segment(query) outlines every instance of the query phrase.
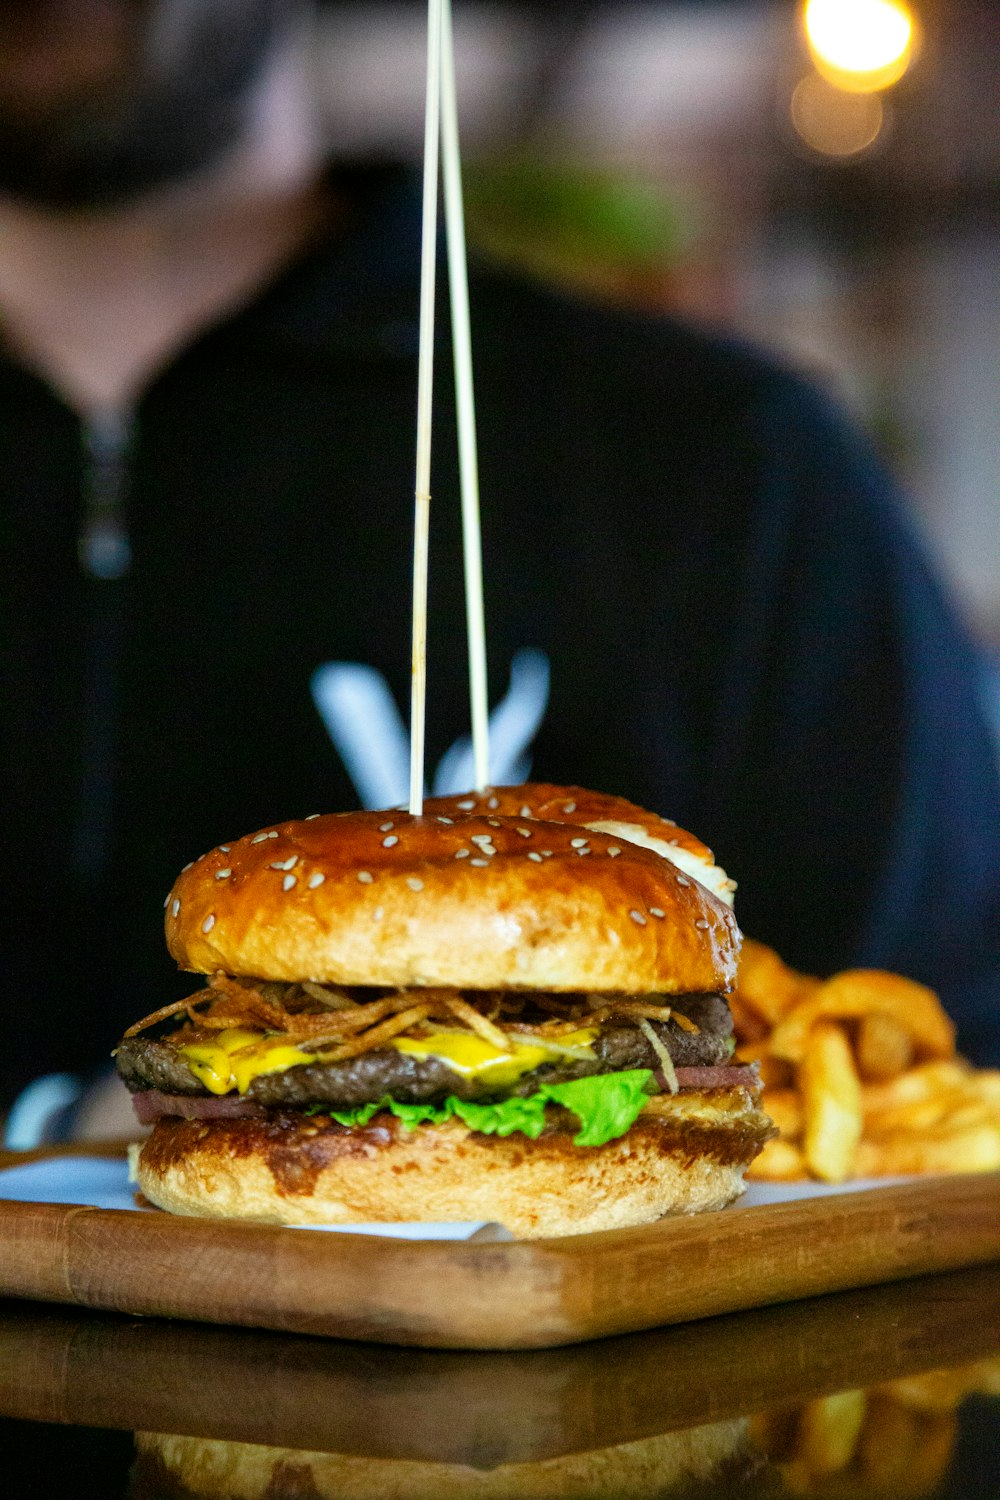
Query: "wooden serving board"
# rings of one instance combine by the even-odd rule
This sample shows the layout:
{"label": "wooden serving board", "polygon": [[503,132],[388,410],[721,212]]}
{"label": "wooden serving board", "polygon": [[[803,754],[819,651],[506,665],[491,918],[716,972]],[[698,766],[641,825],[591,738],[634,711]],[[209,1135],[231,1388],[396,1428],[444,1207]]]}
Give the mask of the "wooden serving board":
{"label": "wooden serving board", "polygon": [[462,1349],[522,1349],[560,1346],[1000,1259],[1000,1173],[915,1180],[899,1185],[666,1220],[641,1228],[529,1242],[419,1241],[317,1232],[51,1203],[0,1202],[0,1295],[126,1312],[402,1345]]}

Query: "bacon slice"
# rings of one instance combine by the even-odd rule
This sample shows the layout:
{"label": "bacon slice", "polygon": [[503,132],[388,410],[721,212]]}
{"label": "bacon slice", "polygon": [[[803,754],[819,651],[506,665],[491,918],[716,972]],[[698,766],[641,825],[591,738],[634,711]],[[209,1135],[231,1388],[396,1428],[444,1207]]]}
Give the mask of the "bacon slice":
{"label": "bacon slice", "polygon": [[[755,1088],[760,1087],[760,1077],[757,1069],[751,1065],[721,1065],[709,1066],[677,1067],[675,1071],[679,1089],[707,1089],[740,1087]],[[665,1086],[665,1081],[660,1079],[658,1072],[656,1080]]]}
{"label": "bacon slice", "polygon": [[267,1113],[263,1106],[237,1095],[192,1096],[167,1094],[157,1090],[147,1090],[133,1094],[132,1101],[139,1122],[144,1125],[151,1124],[163,1116],[172,1115],[193,1119],[238,1118],[261,1118]]}

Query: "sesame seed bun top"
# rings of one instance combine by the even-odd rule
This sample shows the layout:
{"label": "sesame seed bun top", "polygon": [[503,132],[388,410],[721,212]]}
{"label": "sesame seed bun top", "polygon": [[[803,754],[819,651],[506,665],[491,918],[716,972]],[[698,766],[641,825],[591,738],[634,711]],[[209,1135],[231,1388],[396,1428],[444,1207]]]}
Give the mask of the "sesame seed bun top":
{"label": "sesame seed bun top", "polygon": [[[335,984],[650,993],[729,991],[735,981],[739,934],[729,906],[689,872],[691,859],[707,872],[715,871],[710,851],[685,831],[628,803],[570,787],[524,786],[429,801],[419,819],[397,810],[326,815],[277,824],[211,850],[182,872],[166,900],[166,934],[170,953],[183,969],[289,981],[308,979]],[[685,868],[656,849],[665,832],[664,847],[688,855]],[[636,829],[647,848],[607,826]]]}

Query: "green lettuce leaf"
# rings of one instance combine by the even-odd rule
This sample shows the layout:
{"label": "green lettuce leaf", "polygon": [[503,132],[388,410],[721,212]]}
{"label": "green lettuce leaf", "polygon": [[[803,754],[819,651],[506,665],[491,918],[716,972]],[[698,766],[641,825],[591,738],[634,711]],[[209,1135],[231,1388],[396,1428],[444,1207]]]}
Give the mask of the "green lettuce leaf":
{"label": "green lettuce leaf", "polygon": [[649,1096],[647,1085],[653,1076],[651,1071],[641,1069],[607,1075],[594,1075],[551,1086],[544,1090],[548,1098],[573,1112],[580,1120],[582,1128],[574,1138],[574,1144],[581,1146],[598,1146],[625,1133],[633,1124]]}
{"label": "green lettuce leaf", "polygon": [[640,1069],[582,1078],[561,1084],[545,1085],[527,1098],[511,1097],[492,1104],[474,1103],[450,1096],[439,1104],[403,1104],[389,1097],[348,1110],[328,1110],[320,1106],[311,1106],[307,1113],[326,1113],[345,1126],[365,1126],[380,1111],[390,1111],[409,1131],[424,1123],[440,1124],[456,1116],[471,1130],[506,1137],[517,1131],[535,1140],[544,1129],[546,1105],[559,1104],[577,1116],[582,1127],[573,1139],[578,1146],[599,1146],[628,1132],[651,1092],[652,1070]]}
{"label": "green lettuce leaf", "polygon": [[512,1097],[493,1104],[479,1104],[460,1100],[451,1095],[445,1103],[470,1129],[486,1134],[496,1134],[505,1138],[516,1131],[536,1140],[544,1128],[545,1097],[540,1093],[525,1098]]}

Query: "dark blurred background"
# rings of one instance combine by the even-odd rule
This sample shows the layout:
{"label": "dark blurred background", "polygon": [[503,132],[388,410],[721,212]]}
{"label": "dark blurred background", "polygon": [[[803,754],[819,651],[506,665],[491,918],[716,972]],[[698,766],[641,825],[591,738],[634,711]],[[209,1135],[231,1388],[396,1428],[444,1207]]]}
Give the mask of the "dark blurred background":
{"label": "dark blurred background", "polygon": [[[1000,565],[997,214],[1000,161],[1000,35],[995,0],[810,0],[747,0],[651,0],[638,4],[580,0],[455,0],[456,43],[471,236],[493,252],[610,298],[664,308],[741,331],[827,381],[882,444],[912,500],[914,514],[971,627],[996,663],[1000,658]],[[317,57],[332,149],[421,153],[425,5],[419,0],[327,0]]]}

